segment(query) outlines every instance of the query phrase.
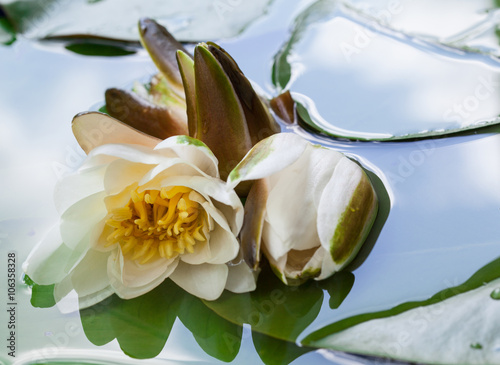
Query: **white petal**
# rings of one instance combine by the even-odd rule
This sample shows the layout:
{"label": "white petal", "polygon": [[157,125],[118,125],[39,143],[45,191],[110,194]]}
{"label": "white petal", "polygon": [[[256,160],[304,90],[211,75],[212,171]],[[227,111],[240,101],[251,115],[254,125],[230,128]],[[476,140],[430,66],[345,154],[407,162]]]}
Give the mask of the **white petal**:
{"label": "white petal", "polygon": [[239,182],[247,180],[255,180],[269,176],[295,163],[302,155],[309,144],[307,141],[295,134],[289,133],[278,133],[259,142],[251,149],[243,159],[231,172],[228,178],[228,186],[233,189]]}
{"label": "white petal", "polygon": [[224,264],[234,259],[237,255],[239,251],[239,243],[237,240],[235,235],[231,232],[226,220],[216,209],[210,206],[208,202],[205,202],[203,206],[209,216],[213,218],[215,222],[214,228],[210,233],[210,237],[207,243],[202,246],[200,250],[195,250],[194,254],[185,254],[181,256],[181,260],[184,262],[195,265],[204,263],[217,264]]}
{"label": "white petal", "polygon": [[71,279],[74,288],[80,296],[87,296],[93,294],[102,290],[109,286],[109,281],[107,273],[107,264],[109,253],[103,253],[93,250],[89,250],[83,259],[79,263],[71,273]]}
{"label": "white petal", "polygon": [[79,307],[80,309],[84,309],[99,303],[114,294],[114,289],[110,286],[108,286],[99,291],[86,296],[80,296],[79,299]]}
{"label": "white petal", "polygon": [[327,278],[334,274],[337,270],[338,266],[334,263],[329,252],[327,251],[322,247],[319,247],[317,253],[319,257],[320,255],[322,260],[321,267],[321,272],[319,276],[314,279],[316,280],[322,280]]}
{"label": "white petal", "polygon": [[166,178],[178,176],[194,176],[211,177],[195,165],[190,163],[185,160],[178,158],[169,158],[168,160],[163,162],[159,164],[153,169],[143,176],[143,178],[139,180],[139,185],[154,185],[158,184],[162,180]]}
{"label": "white petal", "polygon": [[39,242],[31,252],[23,265],[23,269],[28,276],[36,283],[42,285],[48,285],[56,283],[64,279],[68,274],[64,269],[64,264],[73,253],[73,251],[63,243],[58,224],[50,230],[43,240]]}
{"label": "white petal", "polygon": [[103,183],[106,166],[96,166],[98,167],[87,169],[82,171],[78,171],[61,179],[56,185],[54,193],[54,199],[57,211],[61,215],[71,206],[81,200],[89,196],[104,190],[104,185]]}
{"label": "white petal", "polygon": [[108,165],[104,178],[104,189],[107,194],[111,195],[119,193],[128,186],[138,182],[151,170],[156,166],[154,165],[150,165],[128,161],[128,160],[119,159],[112,162]]}
{"label": "white petal", "polygon": [[[324,189],[331,177],[335,167],[344,156],[335,151],[310,145],[298,161],[270,178],[271,191],[268,198],[266,219],[273,228],[277,236],[281,239],[282,245],[274,254],[275,258],[281,256],[289,249],[304,250],[317,247],[320,243],[316,227],[318,205]],[[270,246],[270,251],[274,250]]]}
{"label": "white petal", "polygon": [[61,217],[61,225],[60,223],[61,236],[64,242],[68,247],[73,248],[78,244],[79,244],[83,237],[93,230],[96,225],[106,217],[107,211],[104,202],[104,197],[107,195],[103,192],[99,192],[81,200],[67,209]]}
{"label": "white petal", "polygon": [[118,159],[123,159],[132,162],[153,165],[158,164],[171,158],[177,157],[173,151],[160,153],[146,147],[136,145],[118,144],[105,144],[94,149],[89,153],[88,157],[82,166],[81,170],[83,170],[101,165],[107,165]]}
{"label": "white petal", "polygon": [[256,285],[257,277],[258,273],[250,269],[250,268],[244,261],[240,261],[237,265],[228,265],[228,276],[225,289],[235,293],[243,293],[252,291],[256,289]]}
{"label": "white petal", "polygon": [[169,149],[173,151],[182,159],[196,166],[209,175],[215,177],[219,177],[218,166],[218,162],[215,156],[207,146],[200,141],[190,137],[184,136],[173,136],[173,137],[166,139],[156,146],[155,150],[162,151],[160,150]]}
{"label": "white petal", "polygon": [[222,293],[225,287],[228,275],[228,268],[226,264],[215,265],[211,264],[191,265],[181,262],[180,263],[170,277],[176,284],[191,294],[202,299],[213,300],[217,299]]}
{"label": "white petal", "polygon": [[168,260],[161,259],[151,263],[143,265],[138,264],[134,261],[124,258],[119,250],[112,252],[108,260],[108,274],[110,282],[115,291],[121,298],[126,299],[137,297],[150,291],[162,283],[177,267],[178,259]]}

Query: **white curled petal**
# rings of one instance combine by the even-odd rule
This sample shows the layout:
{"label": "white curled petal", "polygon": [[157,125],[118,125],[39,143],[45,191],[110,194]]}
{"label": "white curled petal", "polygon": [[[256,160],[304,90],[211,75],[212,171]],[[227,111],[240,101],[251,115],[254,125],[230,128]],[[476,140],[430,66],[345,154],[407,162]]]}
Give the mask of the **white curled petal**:
{"label": "white curled petal", "polygon": [[310,176],[310,154],[308,150],[296,163],[281,171],[276,178],[271,177],[271,188],[266,206],[266,215],[265,219],[272,228],[275,234],[279,238],[280,244],[278,248],[270,247],[270,251],[276,250],[275,256],[281,256],[286,252],[292,249],[303,250],[317,246],[319,241],[316,230],[317,210],[314,203],[315,183],[314,176]]}
{"label": "white curled petal", "polygon": [[114,289],[110,286],[108,284],[108,286],[99,291],[86,296],[79,296],[79,307],[80,309],[84,309],[94,305],[101,302],[115,293]]}
{"label": "white curled petal", "polygon": [[166,161],[170,158],[177,157],[174,152],[160,154],[149,148],[137,145],[117,144],[106,144],[93,149],[89,154],[87,159],[80,170],[90,168],[101,165],[108,165],[113,161],[119,159],[127,160],[131,162],[152,165],[156,165],[162,162]]}
{"label": "white curled petal", "polygon": [[106,208],[104,202],[105,192],[99,192],[81,200],[67,209],[61,217],[61,225],[60,223],[61,236],[64,242],[68,247],[73,248],[77,245],[86,234],[93,229],[95,225],[101,221],[107,214]]}
{"label": "white curled petal", "polygon": [[208,203],[205,203],[204,207],[207,212],[215,221],[214,229],[210,233],[210,237],[207,243],[201,243],[205,246],[191,254],[185,254],[181,256],[181,260],[184,262],[195,265],[204,263],[217,264],[223,264],[232,260],[237,256],[239,249],[239,243],[234,235],[230,230],[223,216],[218,213],[215,208],[211,208]]}
{"label": "white curled petal", "polygon": [[243,159],[230,173],[228,179],[228,187],[232,189],[242,181],[251,180],[255,180],[267,177],[295,163],[302,155],[309,144],[306,140],[299,136],[291,133],[278,133],[267,138],[256,144],[247,154]]}
{"label": "white curled petal", "polygon": [[284,256],[289,252],[290,248],[285,245],[280,237],[276,233],[273,228],[272,225],[265,221],[262,232],[262,236],[263,248],[265,248],[266,255],[276,261],[280,258]]}
{"label": "white curled petal", "polygon": [[167,161],[163,162],[150,171],[144,175],[142,179],[138,180],[141,186],[149,184],[158,184],[162,180],[166,178],[178,176],[194,176],[211,177],[197,166],[185,160],[178,158],[171,158]]}
{"label": "white curled petal", "polygon": [[[198,176],[171,176],[160,181],[156,179],[142,186],[140,190],[155,189],[159,190],[163,187],[185,186],[190,188],[202,195],[205,200],[210,201],[215,200],[228,207],[223,207],[224,213],[228,213],[230,209],[233,210],[233,215],[227,214],[228,220],[231,225],[231,229],[233,233],[237,234],[241,228],[243,221],[243,206],[236,193],[232,190],[227,190],[225,183],[218,179]],[[216,207],[221,207],[219,203]]]}
{"label": "white curled petal", "polygon": [[39,242],[31,252],[23,265],[24,272],[36,283],[42,285],[47,285],[59,282],[65,278],[68,274],[61,263],[65,263],[74,252],[63,243],[58,225],[50,230],[43,240]]}
{"label": "white curled petal", "polygon": [[127,160],[120,159],[112,162],[108,165],[104,178],[104,189],[108,195],[118,194],[119,193],[128,186],[138,182],[151,170],[156,166],[139,163],[131,162]]}
{"label": "white curled petal", "polygon": [[89,196],[104,190],[103,178],[106,171],[106,166],[99,166],[82,171],[78,171],[61,179],[56,185],[54,193],[54,201],[58,212],[61,216],[69,207],[88,196]]}
{"label": "white curled petal", "polygon": [[107,264],[109,253],[103,253],[93,250],[89,250],[85,256],[71,272],[69,276],[71,280],[72,286],[78,294],[78,295],[83,297],[92,295],[99,292],[109,286],[109,281],[107,273]]}
{"label": "white curled petal", "polygon": [[170,277],[176,284],[191,294],[202,299],[209,300],[216,300],[222,293],[225,287],[228,275],[228,267],[224,264],[217,265],[211,264],[191,265],[181,262],[180,263]]}
{"label": "white curled petal", "polygon": [[156,146],[154,150],[161,152],[168,150],[174,151],[181,159],[185,160],[201,169],[205,173],[213,177],[219,177],[218,166],[218,160],[209,148],[202,142],[193,138],[185,136],[173,136],[163,141]]}
{"label": "white curled petal", "polygon": [[314,279],[317,280],[322,280],[327,278],[334,274],[334,273],[338,271],[338,265],[336,265],[333,261],[331,256],[329,252],[324,249],[323,247],[319,247],[317,252],[319,257],[317,257],[322,259],[321,267],[321,271],[319,276]]}
{"label": "white curled petal", "polygon": [[[133,265],[130,260],[123,259],[122,253],[117,250],[112,252],[108,260],[108,275],[110,283],[118,296],[124,299],[130,299],[144,294],[152,290],[159,285],[168,277],[169,277],[176,268],[178,263],[178,259],[169,260],[169,264],[165,265],[166,259],[162,264],[155,263],[147,270],[143,268],[139,268],[137,264]],[[150,271],[155,271],[153,275]]]}
{"label": "white curled petal", "polygon": [[253,291],[256,289],[257,272],[251,270],[249,266],[243,261],[235,265],[228,265],[228,277],[225,289],[235,293],[243,293]]}

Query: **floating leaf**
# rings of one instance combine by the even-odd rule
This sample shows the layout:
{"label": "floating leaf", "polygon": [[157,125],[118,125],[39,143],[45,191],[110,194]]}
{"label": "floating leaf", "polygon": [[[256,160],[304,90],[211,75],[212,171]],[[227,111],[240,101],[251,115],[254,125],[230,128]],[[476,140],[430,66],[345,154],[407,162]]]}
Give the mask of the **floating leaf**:
{"label": "floating leaf", "polygon": [[169,335],[179,309],[179,298],[182,298],[183,291],[170,281],[168,280],[152,291],[142,296],[133,299],[123,300],[114,295],[106,300],[91,307],[80,311],[83,328],[88,339],[96,345],[100,346],[116,338],[122,350],[129,356],[140,359],[155,357],[162,350]]}
{"label": "floating leaf", "polygon": [[481,54],[443,46],[435,42],[398,32],[376,21],[349,5],[332,0],[319,0],[303,12],[297,19],[289,40],[276,55],[273,70],[273,81],[278,90],[289,89],[298,105],[297,110],[303,122],[303,126],[329,136],[359,140],[395,140],[445,135],[499,123],[500,75],[500,62],[489,54]]}
{"label": "floating leaf", "polygon": [[267,365],[274,365],[289,364],[299,357],[313,350],[313,348],[305,347],[299,347],[294,343],[277,339],[257,332],[253,332],[252,337],[256,350],[263,362]]}
{"label": "floating leaf", "polygon": [[427,300],[419,302],[408,302],[386,311],[359,315],[330,325],[308,336],[303,342],[309,345],[339,350],[394,358],[409,361],[429,363],[464,364],[487,364],[500,362],[500,355],[496,349],[495,340],[498,336],[500,321],[498,314],[500,303],[490,296],[500,285],[499,258],[481,269],[462,285],[445,289]]}
{"label": "floating leaf", "polygon": [[207,2],[203,0],[182,1],[170,0],[166,1],[162,0],[147,1],[133,0],[125,2],[118,0],[102,0],[98,1],[78,0],[17,0],[7,1],[3,0],[0,3],[18,31],[23,33],[30,38],[65,37],[74,35],[93,36],[99,36],[112,39],[130,41],[138,41],[139,37],[135,25],[140,17],[151,17],[157,19],[171,31],[177,39],[184,41],[197,41],[209,39],[217,39],[233,37],[239,34],[257,19],[264,15],[273,0],[257,0],[250,2],[221,1]]}
{"label": "floating leaf", "polygon": [[323,292],[315,282],[307,283],[297,287],[286,286],[266,268],[259,276],[256,290],[250,293],[236,294],[226,292],[216,301],[205,301],[205,304],[220,316],[236,324],[242,324],[247,323],[251,325],[253,331],[265,334],[278,339],[294,342],[302,332],[318,315],[323,298]]}
{"label": "floating leaf", "polygon": [[242,334],[242,327],[226,320],[218,315],[207,307],[199,298],[187,294],[183,296],[183,301],[179,307],[178,317],[182,322],[193,334],[196,341],[206,353],[222,361],[228,362],[233,361],[240,349]]}
{"label": "floating leaf", "polygon": [[81,42],[77,43],[71,43],[65,46],[66,49],[74,53],[86,56],[97,56],[114,57],[131,55],[137,52],[134,50],[129,50],[125,48],[112,45],[92,43],[86,43]]}
{"label": "floating leaf", "polygon": [[44,308],[50,308],[56,304],[54,296],[54,285],[39,285],[33,282],[29,277],[30,276],[24,275],[24,281],[31,289],[31,304],[33,307]]}

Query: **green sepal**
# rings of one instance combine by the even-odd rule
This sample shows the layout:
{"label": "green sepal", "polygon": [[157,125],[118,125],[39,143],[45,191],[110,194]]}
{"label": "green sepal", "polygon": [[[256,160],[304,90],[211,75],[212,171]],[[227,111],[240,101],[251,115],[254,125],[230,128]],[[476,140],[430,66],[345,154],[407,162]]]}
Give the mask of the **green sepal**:
{"label": "green sepal", "polygon": [[230,172],[245,155],[252,146],[250,137],[243,109],[229,78],[217,60],[204,44],[196,46],[194,55],[195,65],[195,87],[197,119],[196,133],[194,137],[204,142],[212,150],[219,161],[219,171],[222,179],[226,180]]}
{"label": "green sepal", "polygon": [[174,135],[184,135],[188,133],[187,126],[184,120],[180,120],[176,114],[171,110],[154,104],[134,93],[116,88],[112,88],[105,91],[106,108],[109,115],[138,130],[154,137],[161,139],[165,139]]}

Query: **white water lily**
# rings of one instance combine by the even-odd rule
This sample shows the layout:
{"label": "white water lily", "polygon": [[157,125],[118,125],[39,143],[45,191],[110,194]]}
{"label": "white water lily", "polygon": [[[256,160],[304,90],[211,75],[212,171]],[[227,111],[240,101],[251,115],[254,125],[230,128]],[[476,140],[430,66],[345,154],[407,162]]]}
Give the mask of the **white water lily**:
{"label": "white water lily", "polygon": [[273,269],[285,284],[299,284],[309,278],[324,279],[343,268],[354,258],[369,232],[376,215],[378,203],[374,189],[361,167],[340,153],[308,142],[295,134],[283,133],[274,135],[256,144],[229,175],[228,185],[231,189],[241,182],[248,180],[258,180],[252,188],[245,206],[245,223],[241,234],[243,250],[246,255],[246,261],[256,270],[261,246]]}
{"label": "white water lily", "polygon": [[[193,295],[209,300],[217,299],[225,288],[238,292],[254,290],[255,282],[244,275],[250,271],[242,270],[242,265],[231,266],[231,261],[238,256],[240,246],[236,237],[242,225],[243,208],[237,195],[219,179],[217,160],[209,149],[200,141],[184,136],[174,136],[158,143],[153,149],[151,145],[153,138],[134,139],[144,145],[118,144],[103,144],[90,150],[87,158],[77,172],[62,179],[56,188],[55,194],[56,206],[61,216],[60,223],[31,253],[24,265],[25,272],[38,284],[55,284],[54,296],[58,301],[73,289],[78,293],[81,307],[91,306],[114,293],[125,299],[139,296],[151,290],[168,278]],[[91,127],[93,122],[112,119],[101,114],[92,113],[80,117],[88,120]],[[118,127],[115,132],[127,134],[129,128],[114,120]],[[102,140],[118,137],[114,134]],[[79,136],[74,123],[75,135]]]}

